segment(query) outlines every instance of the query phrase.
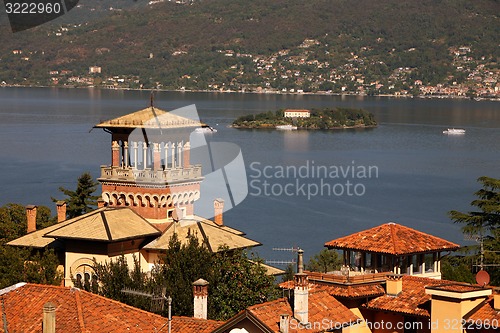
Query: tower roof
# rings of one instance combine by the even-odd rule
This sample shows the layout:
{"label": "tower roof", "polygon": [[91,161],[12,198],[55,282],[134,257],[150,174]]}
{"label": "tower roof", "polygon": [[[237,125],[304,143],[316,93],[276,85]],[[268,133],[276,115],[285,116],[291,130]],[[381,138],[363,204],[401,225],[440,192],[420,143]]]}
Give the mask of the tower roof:
{"label": "tower roof", "polygon": [[180,116],[173,113],[162,110],[153,106],[151,106],[146,108],[120,117],[102,122],[94,126],[94,128],[121,129],[131,129],[135,128],[156,129],[190,128],[199,127],[205,125],[199,121]]}
{"label": "tower roof", "polygon": [[455,250],[461,247],[459,245],[405,226],[391,222],[376,227],[330,241],[325,243],[325,247],[339,249],[345,249],[362,251],[395,255],[400,255]]}

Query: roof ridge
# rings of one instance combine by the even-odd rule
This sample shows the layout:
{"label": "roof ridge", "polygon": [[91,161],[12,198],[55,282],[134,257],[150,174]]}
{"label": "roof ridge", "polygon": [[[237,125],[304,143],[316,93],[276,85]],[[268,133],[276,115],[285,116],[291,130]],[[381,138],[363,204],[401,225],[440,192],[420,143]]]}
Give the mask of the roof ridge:
{"label": "roof ridge", "polygon": [[85,324],[83,316],[83,309],[80,297],[80,291],[82,291],[78,288],[71,288],[70,291],[74,291],[76,305],[78,318],[78,322],[82,333],[85,333]]}
{"label": "roof ridge", "polygon": [[391,235],[391,239],[393,247],[394,253],[399,253],[398,248],[396,242],[396,238],[395,231],[394,229],[397,224],[393,222],[389,222],[388,224],[390,228]]}

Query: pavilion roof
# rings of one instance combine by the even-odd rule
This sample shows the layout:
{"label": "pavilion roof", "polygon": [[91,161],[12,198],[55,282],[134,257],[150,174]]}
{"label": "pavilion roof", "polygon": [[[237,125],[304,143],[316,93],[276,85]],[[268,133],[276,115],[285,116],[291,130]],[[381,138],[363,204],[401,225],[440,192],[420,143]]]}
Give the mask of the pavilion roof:
{"label": "pavilion roof", "polygon": [[197,120],[186,118],[173,113],[162,110],[153,106],[151,106],[146,108],[120,117],[102,122],[94,126],[94,128],[123,129],[143,128],[148,129],[163,129],[186,128],[200,127],[204,124]]}
{"label": "pavilion roof", "polygon": [[405,226],[391,222],[376,227],[353,234],[326,242],[325,247],[337,249],[343,249],[395,255],[405,255],[421,253],[426,253],[442,251],[449,251],[459,249],[459,245]]}

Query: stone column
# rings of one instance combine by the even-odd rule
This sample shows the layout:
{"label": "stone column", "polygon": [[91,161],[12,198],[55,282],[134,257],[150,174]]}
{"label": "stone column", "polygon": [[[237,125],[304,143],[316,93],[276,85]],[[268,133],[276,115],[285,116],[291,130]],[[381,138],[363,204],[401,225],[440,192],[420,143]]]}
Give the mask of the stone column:
{"label": "stone column", "polygon": [[176,167],[175,158],[175,143],[173,142],[171,142],[171,168],[175,168]]}
{"label": "stone column", "polygon": [[123,148],[124,155],[123,153],[124,159],[124,164],[125,168],[128,168],[129,166],[129,148],[128,141],[125,141],[124,144],[124,150]]}
{"label": "stone column", "polygon": [[137,142],[133,142],[134,161],[134,168],[137,169],[138,169],[138,144]]}
{"label": "stone column", "polygon": [[146,142],[143,142],[143,169],[146,169],[147,167],[147,152],[148,146]]}
{"label": "stone column", "polygon": [[184,144],[183,155],[183,163],[184,167],[189,167],[190,165],[190,144],[191,143],[187,142]]}
{"label": "stone column", "polygon": [[117,167],[120,166],[120,147],[118,143],[118,141],[113,141],[112,144],[112,165],[113,167]]}
{"label": "stone column", "polygon": [[180,141],[177,145],[177,165],[178,167],[182,167],[182,153],[183,143],[181,142]]}
{"label": "stone column", "polygon": [[160,170],[161,166],[161,154],[160,147],[159,143],[153,143],[153,170]]}

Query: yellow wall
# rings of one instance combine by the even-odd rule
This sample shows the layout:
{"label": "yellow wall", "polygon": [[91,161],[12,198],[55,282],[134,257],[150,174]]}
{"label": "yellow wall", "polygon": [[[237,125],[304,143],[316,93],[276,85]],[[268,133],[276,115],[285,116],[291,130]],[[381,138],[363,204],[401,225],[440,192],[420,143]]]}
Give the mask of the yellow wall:
{"label": "yellow wall", "polygon": [[431,333],[461,333],[465,331],[461,327],[461,321],[464,316],[480,303],[484,301],[484,297],[465,300],[453,299],[433,296],[431,307]]}
{"label": "yellow wall", "polygon": [[[107,255],[100,255],[89,253],[82,253],[66,252],[65,254],[64,285],[72,287],[73,283],[72,278],[75,278],[78,269],[86,271],[92,271],[93,260],[95,259],[97,263],[101,263],[118,258],[120,256],[114,256],[110,257]],[[141,268],[144,272],[148,272],[150,268],[147,258],[147,253],[135,252],[133,253],[129,253],[124,255],[125,258],[129,267],[132,268],[134,264],[134,255],[139,261]]]}

